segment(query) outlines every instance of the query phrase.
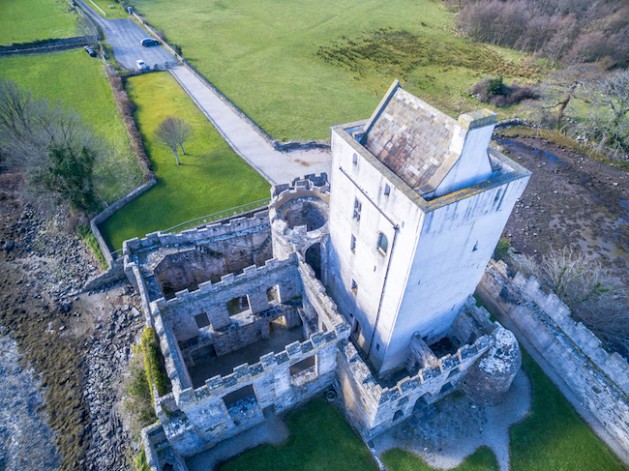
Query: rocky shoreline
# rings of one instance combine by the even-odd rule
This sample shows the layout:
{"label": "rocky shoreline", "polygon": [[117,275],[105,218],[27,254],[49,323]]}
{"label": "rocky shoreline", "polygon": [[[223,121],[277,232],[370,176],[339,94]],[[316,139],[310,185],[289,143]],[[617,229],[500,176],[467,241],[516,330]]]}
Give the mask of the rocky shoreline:
{"label": "rocky shoreline", "polygon": [[[91,438],[88,442],[86,456],[89,469],[124,470],[128,469],[126,458],[128,446],[130,442],[128,433],[124,429],[118,408],[121,380],[129,361],[135,336],[143,327],[143,317],[136,307],[128,304],[122,307],[115,308],[106,319],[101,320],[97,319],[95,330],[90,340],[86,342],[86,372],[83,393],[88,406],[90,423],[89,430]],[[125,296],[126,289],[122,289],[120,294],[121,298]]]}
{"label": "rocky shoreline", "polygon": [[24,362],[29,364],[40,377],[46,401],[44,407],[61,460],[59,470],[118,470],[127,469],[129,438],[123,427],[118,408],[121,394],[120,387],[135,336],[143,324],[143,318],[137,308],[138,299],[127,286],[118,286],[104,292],[89,294],[80,293],[84,283],[98,271],[97,264],[72,229],[72,215],[62,208],[39,208],[37,204],[25,203],[22,198],[22,181],[18,175],[0,175],[0,305],[0,326],[4,327],[3,334],[15,340]]}

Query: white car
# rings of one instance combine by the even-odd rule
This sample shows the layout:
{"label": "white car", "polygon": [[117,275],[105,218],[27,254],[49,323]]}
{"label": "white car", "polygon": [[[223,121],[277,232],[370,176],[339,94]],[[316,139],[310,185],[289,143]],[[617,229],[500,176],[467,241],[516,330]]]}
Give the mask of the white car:
{"label": "white car", "polygon": [[145,62],[143,60],[139,59],[140,60],[136,60],[136,64],[138,69],[142,71],[147,70],[149,70],[149,68]]}

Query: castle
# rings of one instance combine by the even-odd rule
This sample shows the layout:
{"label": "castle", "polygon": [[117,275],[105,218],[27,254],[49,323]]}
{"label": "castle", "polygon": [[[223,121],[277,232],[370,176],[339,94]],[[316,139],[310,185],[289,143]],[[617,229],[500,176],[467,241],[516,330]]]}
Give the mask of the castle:
{"label": "castle", "polygon": [[154,400],[159,422],[142,432],[150,468],[186,470],[185,459],[321,393],[338,394],[349,420],[366,442],[458,388],[478,402],[496,402],[507,391],[520,365],[520,353],[513,334],[489,320],[489,314],[471,298],[515,203],[525,189],[530,173],[489,145],[497,117],[487,110],[463,114],[456,121],[423,102],[394,83],[369,120],[333,127],[331,175],[312,175],[273,188],[269,207],[177,234],[156,233],[124,243],[124,269],[141,296],[148,322],[157,332],[172,391]]}

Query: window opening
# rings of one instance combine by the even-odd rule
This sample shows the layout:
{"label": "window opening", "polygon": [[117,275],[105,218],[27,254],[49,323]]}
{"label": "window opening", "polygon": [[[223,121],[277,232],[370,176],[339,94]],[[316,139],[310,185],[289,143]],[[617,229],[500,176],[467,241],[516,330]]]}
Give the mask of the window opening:
{"label": "window opening", "polygon": [[226,303],[228,311],[230,316],[236,315],[249,309],[249,305],[248,296],[244,296],[236,297]]}
{"label": "window opening", "polygon": [[206,327],[210,325],[210,321],[208,316],[207,313],[203,313],[199,314],[194,316],[194,317],[197,327],[200,328]]}
{"label": "window opening", "polygon": [[362,206],[361,202],[357,199],[355,199],[354,203],[353,218],[357,220],[360,220]]}
{"label": "window opening", "polygon": [[378,251],[380,251],[383,255],[387,253],[388,249],[388,241],[387,236],[380,232],[378,235],[377,246]]}

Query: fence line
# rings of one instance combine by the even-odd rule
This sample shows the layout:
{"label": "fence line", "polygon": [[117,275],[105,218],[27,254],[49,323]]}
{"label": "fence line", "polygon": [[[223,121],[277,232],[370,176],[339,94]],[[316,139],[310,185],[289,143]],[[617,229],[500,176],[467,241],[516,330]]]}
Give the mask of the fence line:
{"label": "fence line", "polygon": [[242,213],[249,212],[259,209],[261,210],[266,209],[271,198],[264,198],[255,201],[230,208],[189,220],[183,222],[171,227],[158,231],[164,233],[180,232],[186,229],[213,222],[235,215]]}

